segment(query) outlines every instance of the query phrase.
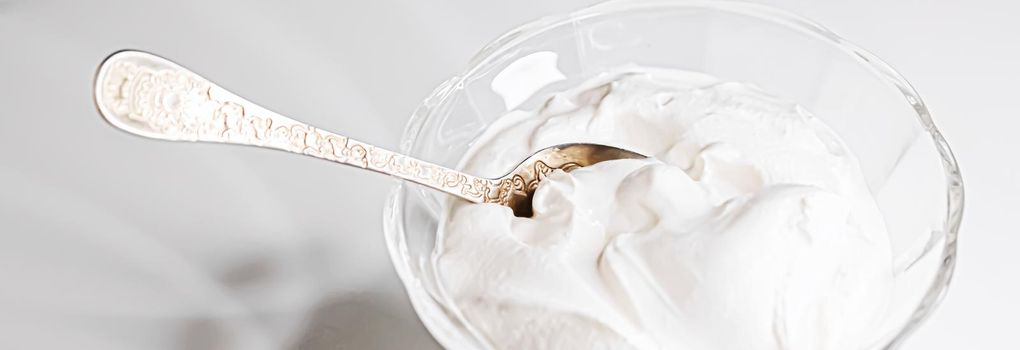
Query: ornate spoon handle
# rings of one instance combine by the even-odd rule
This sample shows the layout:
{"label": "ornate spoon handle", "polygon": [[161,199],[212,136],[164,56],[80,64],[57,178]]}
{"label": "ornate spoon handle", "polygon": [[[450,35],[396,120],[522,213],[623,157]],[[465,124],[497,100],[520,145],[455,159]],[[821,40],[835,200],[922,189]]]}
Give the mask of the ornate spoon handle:
{"label": "ornate spoon handle", "polygon": [[140,136],[173,141],[199,141],[246,145],[288,151],[370,170],[418,183],[476,203],[488,202],[506,205],[510,192],[508,182],[477,177],[413,158],[307,125],[268,110],[231,93],[185,68],[155,55],[138,51],[120,51],[107,58],[98,69],[94,89],[95,102],[101,115],[115,127]]}

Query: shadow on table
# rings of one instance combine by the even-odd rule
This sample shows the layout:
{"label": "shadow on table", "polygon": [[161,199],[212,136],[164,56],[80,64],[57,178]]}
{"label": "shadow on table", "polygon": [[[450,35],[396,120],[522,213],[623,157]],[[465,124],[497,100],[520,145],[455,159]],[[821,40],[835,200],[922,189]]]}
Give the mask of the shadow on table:
{"label": "shadow on table", "polygon": [[294,348],[306,350],[347,349],[442,349],[429,334],[419,320],[413,317],[404,316],[405,312],[398,309],[398,305],[390,305],[381,301],[378,297],[374,298],[369,294],[354,294],[341,297],[323,303],[310,318],[306,333],[299,337]]}

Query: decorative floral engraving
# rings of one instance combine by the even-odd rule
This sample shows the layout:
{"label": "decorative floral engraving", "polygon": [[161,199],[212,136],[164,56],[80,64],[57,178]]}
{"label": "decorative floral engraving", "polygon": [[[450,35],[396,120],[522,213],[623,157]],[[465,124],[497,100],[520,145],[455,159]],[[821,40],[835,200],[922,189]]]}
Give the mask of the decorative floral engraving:
{"label": "decorative floral engraving", "polygon": [[151,65],[122,60],[111,64],[102,85],[103,93],[103,105],[140,133],[165,139],[233,143],[275,148],[356,166],[395,176],[456,194],[470,201],[507,205],[515,194],[524,195],[553,170],[546,163],[536,162],[532,180],[518,175],[508,179],[492,180],[467,175],[436,165],[420,161],[335,134],[317,129],[267,111],[257,115],[261,109],[184,69],[170,68],[155,68]]}
{"label": "decorative floral engraving", "polygon": [[572,162],[566,163],[558,167],[553,167],[542,161],[536,161],[534,164],[532,173],[533,177],[530,181],[526,180],[522,175],[515,175],[513,179],[514,183],[514,190],[525,192],[531,192],[536,189],[540,181],[544,180],[550,174],[555,170],[559,169],[568,172],[580,167],[580,164]]}
{"label": "decorative floral engraving", "polygon": [[[367,164],[365,147],[344,137],[319,130],[279,116],[258,116],[250,114],[245,107],[246,101],[220,100],[213,98],[214,85],[189,72],[175,69],[157,69],[121,60],[110,67],[104,88],[105,105],[118,115],[124,116],[142,131],[166,139],[236,143],[269,147],[333,160],[363,167]],[[223,96],[235,97],[224,91]]]}

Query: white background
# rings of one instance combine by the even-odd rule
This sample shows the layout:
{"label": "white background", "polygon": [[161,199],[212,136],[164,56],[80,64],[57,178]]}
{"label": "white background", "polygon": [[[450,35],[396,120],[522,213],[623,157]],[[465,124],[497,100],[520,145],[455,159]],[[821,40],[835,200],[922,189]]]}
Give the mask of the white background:
{"label": "white background", "polygon": [[[381,234],[381,206],[392,180],[288,154],[235,147],[151,142],[114,131],[99,119],[90,102],[90,84],[95,65],[107,54],[121,48],[145,49],[169,57],[276,111],[383,146],[395,147],[405,119],[434,86],[462,68],[474,52],[503,32],[530,19],[580,8],[593,1],[382,0],[326,2],[170,1],[98,1],[0,0],[0,301],[0,348],[207,349],[234,348],[433,348],[437,346],[417,320],[392,269]],[[1020,8],[1009,1],[814,1],[770,0],[772,4],[813,19],[888,61],[910,80],[927,102],[961,163],[967,197],[956,278],[945,303],[907,345],[908,349],[1016,349],[1020,288],[1017,276],[1020,237],[1014,233],[1020,192],[1019,123],[1015,108],[1020,78]]]}

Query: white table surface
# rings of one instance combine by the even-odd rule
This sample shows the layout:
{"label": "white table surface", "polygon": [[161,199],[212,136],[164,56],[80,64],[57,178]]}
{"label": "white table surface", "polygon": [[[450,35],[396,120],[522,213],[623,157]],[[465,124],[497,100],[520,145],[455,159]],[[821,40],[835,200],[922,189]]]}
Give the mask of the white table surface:
{"label": "white table surface", "polygon": [[[167,56],[209,76],[232,90],[277,111],[384,146],[395,147],[406,118],[435,85],[461,69],[473,52],[504,31],[533,18],[579,8],[593,1],[548,1],[406,0],[283,2],[252,1],[94,1],[0,0],[0,275],[0,348],[174,349],[345,348],[437,348],[414,315],[390,263],[381,234],[381,207],[392,180],[287,154],[234,147],[147,142],[113,130],[98,118],[89,99],[94,66],[107,54],[122,47],[144,49]],[[1020,7],[1009,1],[819,1],[765,0],[815,20],[888,61],[910,80],[928,103],[962,165],[967,195],[957,274],[945,304],[905,347],[909,349],[1016,349],[1020,291],[1018,279],[1020,236],[1011,232],[1020,192],[1018,116],[1012,108],[1020,79]]]}

